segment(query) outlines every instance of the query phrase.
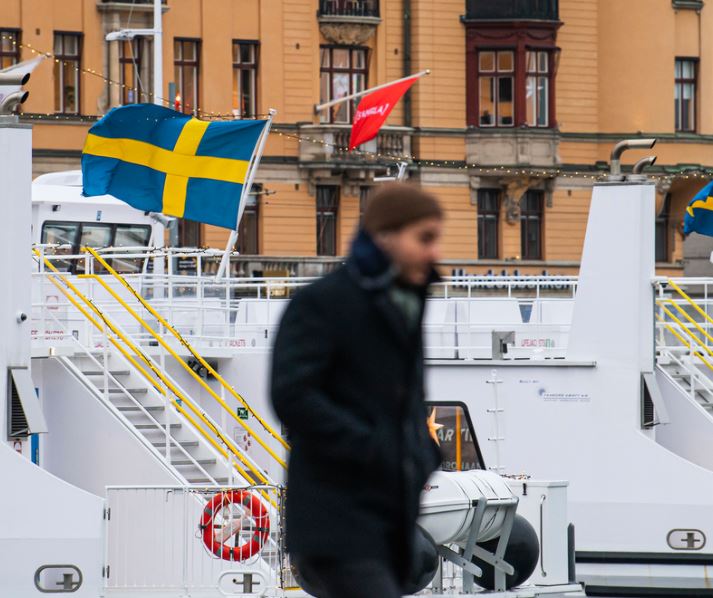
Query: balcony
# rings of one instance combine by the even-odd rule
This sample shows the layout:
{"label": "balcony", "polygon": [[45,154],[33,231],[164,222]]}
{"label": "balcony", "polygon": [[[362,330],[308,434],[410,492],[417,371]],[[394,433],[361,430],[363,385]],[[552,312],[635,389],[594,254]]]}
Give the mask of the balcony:
{"label": "balcony", "polygon": [[382,129],[376,138],[364,144],[357,149],[367,153],[349,152],[345,150],[349,144],[351,125],[300,125],[298,134],[302,137],[306,137],[316,141],[300,143],[300,149],[299,160],[301,165],[313,168],[319,168],[339,165],[364,167],[372,164],[376,167],[378,160],[376,154],[398,157],[411,156],[411,139],[412,129],[407,127],[387,126]]}
{"label": "balcony", "polygon": [[465,21],[506,21],[527,20],[550,21],[559,21],[558,0],[466,0],[466,10]]}
{"label": "balcony", "polygon": [[560,137],[558,129],[505,128],[497,129],[470,129],[466,136],[466,158],[468,162],[490,166],[499,166],[516,167],[520,166],[539,167],[557,167],[561,162],[558,154]]}
{"label": "balcony", "polygon": [[380,14],[379,9],[379,0],[320,0],[318,15],[320,19],[325,18],[337,17],[358,18],[379,18]]}
{"label": "balcony", "polygon": [[321,33],[330,43],[341,45],[361,45],[374,35],[377,27],[381,20],[379,16],[379,0],[320,0],[319,8],[317,14]]}

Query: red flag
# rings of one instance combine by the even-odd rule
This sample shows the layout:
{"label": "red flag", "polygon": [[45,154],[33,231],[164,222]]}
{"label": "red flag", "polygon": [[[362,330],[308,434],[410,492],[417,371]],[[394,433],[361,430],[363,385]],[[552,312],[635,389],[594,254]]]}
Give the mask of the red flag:
{"label": "red flag", "polygon": [[356,147],[374,138],[377,134],[395,105],[406,92],[416,81],[420,77],[414,77],[401,81],[375,91],[363,97],[358,106],[354,117],[349,146],[350,151]]}

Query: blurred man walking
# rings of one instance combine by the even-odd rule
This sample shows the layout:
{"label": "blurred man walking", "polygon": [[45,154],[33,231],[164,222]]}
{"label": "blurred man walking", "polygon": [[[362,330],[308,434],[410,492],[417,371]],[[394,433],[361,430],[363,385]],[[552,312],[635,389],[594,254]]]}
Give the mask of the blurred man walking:
{"label": "blurred man walking", "polygon": [[427,479],[440,462],[440,454],[427,429],[424,400],[423,359],[421,328],[427,285],[438,277],[433,266],[439,257],[443,213],[435,197],[417,188],[400,183],[383,187],[367,205],[362,228],[353,242],[346,265],[295,294],[282,319],[274,348],[271,392],[274,408],[287,429],[292,448],[289,461],[287,507],[287,548],[307,588],[322,598],[394,598],[403,594],[410,571],[420,492]]}

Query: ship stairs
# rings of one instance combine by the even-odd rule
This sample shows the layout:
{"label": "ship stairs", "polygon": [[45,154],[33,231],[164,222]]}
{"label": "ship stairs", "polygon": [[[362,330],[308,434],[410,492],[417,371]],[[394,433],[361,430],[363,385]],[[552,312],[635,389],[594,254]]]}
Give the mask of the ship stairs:
{"label": "ship stairs", "polygon": [[713,418],[713,294],[713,279],[665,279],[656,281],[656,359],[659,369],[682,391],[689,396]]}
{"label": "ship stairs", "polygon": [[[192,344],[139,292],[94,249],[84,248],[84,273],[71,275],[60,270],[56,262],[35,248],[39,273],[72,311],[72,316],[93,333],[94,343],[83,342],[76,330],[67,332],[67,315],[63,320],[51,310],[46,310],[47,327],[73,342],[74,350],[66,354],[58,354],[53,357],[122,423],[170,472],[179,485],[214,486],[250,485],[278,486],[284,477],[288,444]],[[240,428],[240,442],[226,430]]]}

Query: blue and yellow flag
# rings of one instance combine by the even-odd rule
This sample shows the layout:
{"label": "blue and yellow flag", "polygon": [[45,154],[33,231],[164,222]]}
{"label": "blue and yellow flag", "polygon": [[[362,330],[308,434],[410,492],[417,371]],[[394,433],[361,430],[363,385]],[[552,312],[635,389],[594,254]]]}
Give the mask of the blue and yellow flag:
{"label": "blue and yellow flag", "polygon": [[687,235],[692,232],[696,232],[708,236],[713,236],[713,180],[700,190],[688,204],[684,218],[684,234]]}
{"label": "blue and yellow flag", "polygon": [[113,109],[89,130],[82,155],[83,195],[90,196],[109,194],[142,211],[158,212],[235,230],[243,187],[248,173],[248,165],[266,121],[262,120],[203,121],[167,108],[151,104],[134,104]]}

